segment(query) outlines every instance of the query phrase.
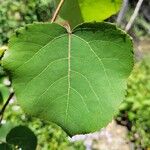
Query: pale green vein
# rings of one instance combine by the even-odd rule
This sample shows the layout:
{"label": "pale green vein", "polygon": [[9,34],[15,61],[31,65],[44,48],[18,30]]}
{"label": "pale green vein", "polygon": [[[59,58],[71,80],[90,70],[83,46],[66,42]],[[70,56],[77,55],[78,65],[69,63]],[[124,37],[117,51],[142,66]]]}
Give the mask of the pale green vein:
{"label": "pale green vein", "polygon": [[43,72],[47,70],[51,65],[59,61],[66,60],[69,58],[59,58],[61,59],[57,59],[51,62],[45,67],[44,68],[42,71],[38,71],[41,73],[39,73],[33,78],[25,85],[26,87],[24,91],[25,91],[27,87],[29,84],[30,82],[31,84],[31,80],[32,81],[38,77],[42,74],[43,74]]}
{"label": "pale green vein", "polygon": [[114,92],[114,89],[113,89],[110,81],[106,70],[104,65],[101,59],[95,52],[92,48],[89,43],[82,38],[74,34],[73,36],[74,36],[86,43],[89,47],[91,51],[92,53],[93,51],[93,53],[101,64],[105,75],[105,77],[109,85],[109,86],[112,90],[112,92],[115,98],[117,98],[117,96]]}
{"label": "pale green vein", "polygon": [[25,64],[31,61],[32,59],[33,58],[41,51],[50,44],[56,40],[62,37],[67,35],[68,34],[64,34],[62,35],[57,37],[52,40],[45,45],[41,48],[35,53],[34,54],[31,58],[26,61],[15,70],[17,70]]}
{"label": "pale green vein", "polygon": [[85,106],[88,113],[90,113],[90,112],[86,103],[83,97],[75,88],[71,87],[70,87],[73,91],[79,95],[82,100],[82,101]]}
{"label": "pale green vein", "polygon": [[35,100],[38,102],[39,99],[50,89],[53,85],[62,80],[68,77],[69,76],[66,76],[62,77],[58,79],[52,83],[47,87],[48,88],[44,90],[44,91],[40,96],[40,98],[39,96],[37,100],[35,97],[34,101]]}
{"label": "pale green vein", "polygon": [[[99,96],[97,95],[92,85],[91,84],[91,83],[86,76],[79,72],[74,70],[72,70],[70,71],[80,75],[81,76],[87,81],[89,86],[96,97],[97,100],[100,106],[101,106],[100,100]],[[102,98],[101,97],[101,99],[102,99]],[[103,107],[101,107],[101,108],[102,108]]]}

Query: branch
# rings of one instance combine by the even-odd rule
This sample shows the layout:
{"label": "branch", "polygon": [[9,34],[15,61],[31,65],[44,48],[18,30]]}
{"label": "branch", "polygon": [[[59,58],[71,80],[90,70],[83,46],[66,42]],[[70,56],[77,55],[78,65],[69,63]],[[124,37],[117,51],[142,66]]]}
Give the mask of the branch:
{"label": "branch", "polygon": [[120,25],[126,13],[128,8],[129,0],[124,0],[122,6],[121,10],[120,11],[116,21],[118,25]]}
{"label": "branch", "polygon": [[53,23],[56,19],[61,8],[64,2],[64,0],[60,0],[60,1],[57,7],[51,20],[51,23]]}
{"label": "branch", "polygon": [[130,19],[125,29],[125,31],[127,31],[128,32],[132,26],[134,22],[134,21],[136,18],[140,9],[142,4],[144,0],[139,0],[137,4],[133,14]]}
{"label": "branch", "polygon": [[14,92],[10,94],[6,102],[2,108],[0,112],[0,125],[3,118],[4,113],[7,106],[14,95]]}

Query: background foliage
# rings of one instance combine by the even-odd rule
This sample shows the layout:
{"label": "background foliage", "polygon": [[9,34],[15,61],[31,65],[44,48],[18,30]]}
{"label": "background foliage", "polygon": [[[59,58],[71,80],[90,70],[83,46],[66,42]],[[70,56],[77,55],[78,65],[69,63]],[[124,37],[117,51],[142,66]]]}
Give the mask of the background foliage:
{"label": "background foliage", "polygon": [[145,148],[150,146],[150,118],[149,120],[150,112],[150,69],[149,62],[145,61],[147,60],[142,60],[144,61],[137,63],[132,74],[129,79],[128,83],[128,87],[126,99],[122,104],[120,108],[120,113],[118,116],[118,121],[127,126],[130,131],[130,133],[129,137],[131,140],[132,141],[136,143],[136,147],[138,148],[140,147]]}
{"label": "background foliage", "polygon": [[[150,11],[149,7],[150,9],[150,1],[148,0],[144,0],[143,5],[142,3],[142,8],[140,10],[139,14],[136,19],[135,21],[131,32],[133,36],[137,38],[142,38],[140,37],[146,36],[150,37]],[[131,16],[132,15],[134,10],[133,8],[135,8],[138,1],[139,0],[129,0],[129,5],[127,11],[127,13],[125,17],[123,24],[122,22],[122,27],[126,27],[125,26],[129,20]]]}
{"label": "background foliage", "polygon": [[[68,137],[62,129],[54,124],[48,123],[32,117],[28,115],[24,114],[24,113],[18,105],[16,101],[15,101],[11,104],[10,104],[5,115],[5,119],[7,120],[6,125],[9,124],[9,126],[22,125],[23,125],[30,128],[38,138],[38,144],[37,149],[41,150],[50,150],[48,149],[57,150],[57,149],[64,150],[83,150],[85,149],[84,145],[80,142],[71,143],[68,138]],[[1,136],[0,139],[1,140],[2,140]]]}
{"label": "background foliage", "polygon": [[14,31],[16,29],[21,26],[23,26],[26,24],[31,23],[34,21],[46,21],[50,18],[51,18],[52,7],[51,2],[50,0],[10,0],[0,0],[0,45],[7,43],[10,36]]}

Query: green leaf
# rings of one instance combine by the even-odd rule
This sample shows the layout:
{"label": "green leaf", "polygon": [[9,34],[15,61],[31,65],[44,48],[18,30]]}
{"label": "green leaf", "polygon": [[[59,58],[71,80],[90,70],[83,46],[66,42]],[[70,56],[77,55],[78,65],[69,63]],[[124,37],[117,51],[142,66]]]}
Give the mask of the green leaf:
{"label": "green leaf", "polygon": [[[73,27],[80,23],[87,22],[98,21],[102,21],[117,13],[119,10],[121,6],[122,2],[122,0],[93,0],[95,1],[89,0],[65,0],[65,1],[61,9],[60,13],[59,13],[62,18],[70,22],[71,27]],[[59,5],[57,4],[61,1],[60,0],[56,0],[56,4]]]}
{"label": "green leaf", "polygon": [[0,143],[0,150],[12,150],[12,149],[10,145],[6,143]]}
{"label": "green leaf", "polygon": [[37,139],[33,132],[28,128],[24,126],[18,126],[14,128],[8,133],[8,134],[6,138],[6,141],[10,144],[11,144],[15,146],[17,146],[23,150],[35,150],[36,148],[37,143]]}
{"label": "green leaf", "polygon": [[5,54],[3,61],[4,68],[9,71],[17,99],[26,112],[46,120],[52,121],[63,128],[69,135],[92,132],[100,129],[108,124],[111,120],[120,103],[124,99],[124,95],[126,87],[126,79],[129,75],[133,66],[132,42],[129,36],[111,24],[107,23],[89,23],[83,24],[75,28],[71,34],[67,32],[65,28],[56,24],[43,23],[29,25],[18,31],[10,40],[9,49]]}
{"label": "green leaf", "polygon": [[0,106],[3,102],[3,97],[1,91],[0,92]]}
{"label": "green leaf", "polygon": [[5,50],[6,50],[5,47],[0,47],[0,60],[4,54]]}
{"label": "green leaf", "polygon": [[[85,21],[83,20],[82,16],[81,11],[78,3],[77,0],[65,0],[62,8],[59,14],[61,18],[62,18],[68,21],[70,25],[72,28],[76,26],[76,25],[81,23]],[[59,4],[60,0],[56,0],[56,6]]]}
{"label": "green leaf", "polygon": [[6,101],[10,93],[9,88],[3,84],[0,83],[0,105],[3,104],[4,101]]}
{"label": "green leaf", "polygon": [[6,142],[6,137],[9,132],[14,126],[12,123],[8,122],[6,123],[1,125],[0,128],[0,141],[5,142]]}

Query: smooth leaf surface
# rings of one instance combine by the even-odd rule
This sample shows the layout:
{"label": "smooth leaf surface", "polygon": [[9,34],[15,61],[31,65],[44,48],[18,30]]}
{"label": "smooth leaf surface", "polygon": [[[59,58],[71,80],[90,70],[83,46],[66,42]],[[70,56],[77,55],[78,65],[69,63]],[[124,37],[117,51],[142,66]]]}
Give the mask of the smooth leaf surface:
{"label": "smooth leaf surface", "polygon": [[[117,13],[119,10],[121,6],[122,2],[122,0],[65,0],[65,1],[61,9],[60,14],[61,17],[66,20],[70,23],[71,27],[73,27],[80,23],[87,22],[98,21],[102,21]],[[61,1],[60,0],[56,0],[56,4],[59,5],[57,4]]]}
{"label": "smooth leaf surface", "polygon": [[46,120],[52,121],[63,128],[71,136],[76,134],[93,132],[100,129],[108,124],[111,120],[114,114],[124,97],[126,86],[126,80],[132,69],[133,65],[132,42],[129,36],[111,24],[105,23],[91,23],[83,24],[75,28],[71,34],[67,33],[66,29],[56,24],[44,23],[46,24],[39,23],[30,25],[18,31],[11,39],[9,45],[9,50],[5,53],[3,61],[3,66],[10,74],[17,99],[26,112]]}
{"label": "smooth leaf surface", "polygon": [[18,126],[14,128],[8,133],[8,134],[6,138],[6,141],[10,144],[11,144],[15,146],[17,146],[23,150],[35,150],[36,148],[37,143],[37,139],[33,132],[28,128],[24,126]]}

